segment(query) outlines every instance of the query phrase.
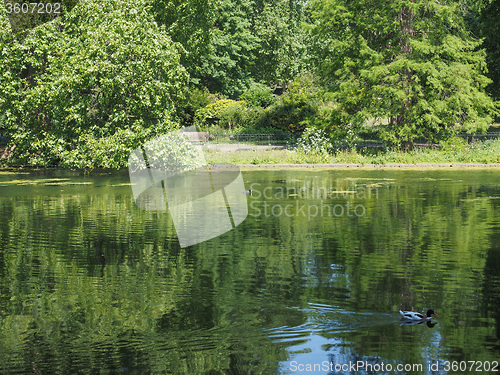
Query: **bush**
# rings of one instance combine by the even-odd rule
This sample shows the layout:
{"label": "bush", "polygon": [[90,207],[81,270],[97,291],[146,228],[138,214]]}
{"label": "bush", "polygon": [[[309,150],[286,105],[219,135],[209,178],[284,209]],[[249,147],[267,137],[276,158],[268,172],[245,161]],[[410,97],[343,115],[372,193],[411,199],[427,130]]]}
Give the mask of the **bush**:
{"label": "bush", "polygon": [[260,107],[248,107],[244,101],[239,101],[234,104],[226,108],[222,111],[220,116],[219,125],[224,128],[229,128],[233,129],[238,128],[249,129],[254,128],[263,113],[263,109]]}
{"label": "bush", "polygon": [[197,111],[195,117],[195,124],[205,128],[212,128],[219,127],[223,129],[233,129],[242,128],[249,129],[254,128],[262,116],[264,109],[259,107],[248,106],[246,102],[242,100],[238,101],[227,99],[221,99],[202,108]]}
{"label": "bush", "polygon": [[219,125],[223,127],[227,125],[231,126],[231,120],[238,120],[239,114],[235,112],[241,112],[245,102],[243,101],[237,101],[230,99],[220,99],[213,103],[211,103],[200,109],[196,112],[195,119],[195,125],[208,126]]}
{"label": "bush", "polygon": [[258,126],[263,127],[270,127],[282,130],[287,130],[293,132],[301,132],[307,127],[307,120],[316,116],[318,108],[318,102],[317,98],[319,91],[312,76],[307,75],[302,77],[297,77],[295,81],[291,84],[286,92],[271,106],[267,108],[263,116],[259,121]]}
{"label": "bush", "polygon": [[178,105],[177,112],[176,114],[179,122],[185,126],[189,126],[194,125],[195,119],[195,115],[197,111],[205,107],[209,104],[217,101],[224,98],[221,94],[216,93],[214,94],[210,93],[207,88],[187,88],[183,98],[180,99]]}
{"label": "bush", "polygon": [[443,151],[459,151],[461,152],[466,150],[469,146],[467,140],[463,138],[457,136],[453,136],[444,141],[439,142],[441,147],[442,147]]}
{"label": "bush", "polygon": [[221,110],[219,117],[219,124],[222,128],[226,128],[233,129],[239,127],[244,126],[247,119],[247,115],[245,105],[247,104],[243,101],[235,101],[235,102]]}
{"label": "bush", "polygon": [[265,108],[272,104],[275,100],[274,96],[273,96],[271,88],[265,85],[257,83],[253,83],[251,87],[242,94],[239,98],[247,102],[249,106],[256,107],[261,107]]}
{"label": "bush", "polygon": [[327,154],[331,149],[331,140],[323,130],[315,128],[307,128],[297,142],[297,147],[299,152],[303,152],[306,154]]}

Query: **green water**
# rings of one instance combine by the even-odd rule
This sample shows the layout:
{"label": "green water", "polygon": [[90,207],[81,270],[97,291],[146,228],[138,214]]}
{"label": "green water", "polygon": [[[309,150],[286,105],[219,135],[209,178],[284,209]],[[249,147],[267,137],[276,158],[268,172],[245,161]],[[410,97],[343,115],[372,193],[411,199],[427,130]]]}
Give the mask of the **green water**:
{"label": "green water", "polygon": [[[258,171],[242,172],[246,188],[254,191],[248,198],[248,218],[233,230],[211,240],[181,249],[168,212],[141,210],[135,205],[127,174],[88,176],[64,172],[0,173],[0,373],[5,374],[394,374],[466,374],[462,363],[482,369],[481,374],[500,374],[500,172],[495,170],[435,171],[307,171]],[[402,325],[397,309],[437,310],[437,324]],[[345,367],[359,360],[365,367]]]}

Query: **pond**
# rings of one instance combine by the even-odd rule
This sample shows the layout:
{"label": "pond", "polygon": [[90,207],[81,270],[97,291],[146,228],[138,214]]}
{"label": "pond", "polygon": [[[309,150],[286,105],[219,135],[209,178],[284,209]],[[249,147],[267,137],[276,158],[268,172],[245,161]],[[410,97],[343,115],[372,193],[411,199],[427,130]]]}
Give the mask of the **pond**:
{"label": "pond", "polygon": [[[248,216],[231,231],[182,249],[169,211],[140,209],[135,203],[128,174],[107,174],[86,176],[76,172],[50,171],[40,172],[4,171],[0,173],[0,366],[1,374],[410,374],[500,373],[500,171],[492,169],[456,170],[305,170],[242,171],[243,181],[252,194],[246,195]],[[436,311],[438,316],[427,324],[404,324],[397,310]]]}

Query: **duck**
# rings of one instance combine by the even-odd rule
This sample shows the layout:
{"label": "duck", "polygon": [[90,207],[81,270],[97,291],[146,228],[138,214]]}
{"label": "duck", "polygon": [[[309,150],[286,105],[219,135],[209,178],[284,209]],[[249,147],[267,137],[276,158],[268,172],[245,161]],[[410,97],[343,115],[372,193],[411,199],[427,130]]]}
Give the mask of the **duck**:
{"label": "duck", "polygon": [[404,311],[398,310],[401,315],[403,319],[408,320],[419,321],[423,321],[432,319],[432,315],[438,315],[434,310],[430,309],[426,311],[426,316],[421,313],[410,311]]}

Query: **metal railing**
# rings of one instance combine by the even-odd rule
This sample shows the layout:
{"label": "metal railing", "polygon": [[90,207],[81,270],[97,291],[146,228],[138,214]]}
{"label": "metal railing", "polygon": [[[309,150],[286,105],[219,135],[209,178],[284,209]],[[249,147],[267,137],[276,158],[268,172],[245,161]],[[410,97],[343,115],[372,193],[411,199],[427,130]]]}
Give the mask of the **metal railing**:
{"label": "metal railing", "polygon": [[[265,145],[286,145],[292,147],[296,145],[299,135],[288,134],[284,133],[272,134],[250,134],[208,133],[207,142],[214,144],[242,144]],[[384,147],[386,142],[372,134],[365,136],[361,136],[353,141],[348,142],[342,139],[333,140],[332,146],[341,148],[346,147],[352,147],[356,144],[356,147]],[[466,139],[469,143],[475,140],[480,141],[492,139],[500,139],[500,132],[488,132],[483,134],[479,133],[474,134],[460,133],[456,136]],[[428,145],[427,140],[423,138],[414,139],[414,144]],[[5,146],[8,142],[8,138],[4,135],[0,135],[0,146]]]}
{"label": "metal railing", "polygon": [[[208,142],[215,144],[241,144],[266,145],[287,145],[292,146],[296,145],[299,136],[290,134],[227,134],[223,133],[215,134],[210,133],[208,137]],[[387,143],[373,134],[365,137],[361,136],[354,140],[348,142],[342,139],[333,140],[332,145],[335,147],[361,147],[384,147]],[[457,136],[465,139],[469,142],[476,140],[500,139],[500,132],[488,132],[483,134],[479,133],[474,134],[460,133]],[[425,138],[418,138],[414,140],[414,144],[425,145],[430,145]]]}
{"label": "metal railing", "polygon": [[495,139],[499,139],[500,137],[500,132],[488,132],[483,134],[479,133],[475,134],[459,133],[458,136],[464,138],[472,140],[477,139],[475,140]]}
{"label": "metal railing", "polygon": [[208,138],[208,142],[217,144],[232,143],[241,144],[241,143],[257,145],[283,145],[292,144],[296,143],[297,137],[290,134],[209,134]]}

